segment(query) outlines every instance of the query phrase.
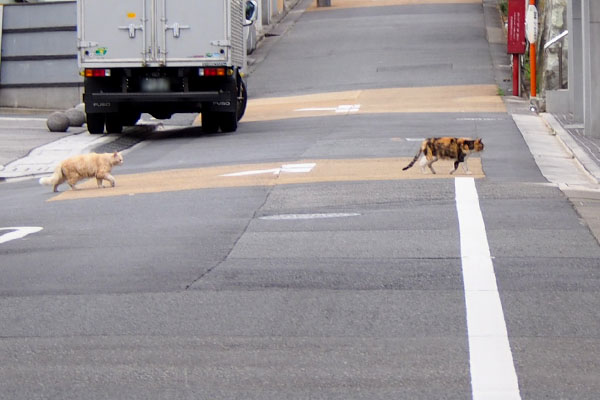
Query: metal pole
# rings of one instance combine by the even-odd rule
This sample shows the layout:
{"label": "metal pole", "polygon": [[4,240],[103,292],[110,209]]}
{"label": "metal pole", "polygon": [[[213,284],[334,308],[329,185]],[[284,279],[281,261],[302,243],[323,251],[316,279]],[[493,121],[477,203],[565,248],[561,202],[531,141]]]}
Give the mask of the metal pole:
{"label": "metal pole", "polygon": [[563,42],[559,43],[558,53],[559,73],[559,89],[563,89],[563,60],[562,43]]}
{"label": "metal pole", "polygon": [[513,54],[513,80],[512,78],[513,84],[513,91],[512,91],[514,96],[520,96],[520,78],[519,80],[520,72],[520,59],[519,54]]}
{"label": "metal pole", "polygon": [[[536,47],[535,42],[530,43],[530,84],[531,98],[536,98],[536,88],[537,84],[536,79]],[[535,6],[535,0],[530,0],[528,4]]]}

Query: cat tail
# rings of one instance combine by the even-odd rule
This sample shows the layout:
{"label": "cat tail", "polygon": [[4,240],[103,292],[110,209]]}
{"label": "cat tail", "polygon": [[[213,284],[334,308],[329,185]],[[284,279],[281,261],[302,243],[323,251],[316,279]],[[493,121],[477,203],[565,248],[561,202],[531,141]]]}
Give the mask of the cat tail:
{"label": "cat tail", "polygon": [[403,171],[408,169],[412,167],[419,158],[423,152],[423,146],[419,148],[419,150],[413,159],[407,166],[402,169]]}
{"label": "cat tail", "polygon": [[52,175],[48,177],[43,177],[39,179],[39,183],[42,185],[55,185],[60,182],[63,177],[63,173],[60,165],[55,168],[53,175]]}

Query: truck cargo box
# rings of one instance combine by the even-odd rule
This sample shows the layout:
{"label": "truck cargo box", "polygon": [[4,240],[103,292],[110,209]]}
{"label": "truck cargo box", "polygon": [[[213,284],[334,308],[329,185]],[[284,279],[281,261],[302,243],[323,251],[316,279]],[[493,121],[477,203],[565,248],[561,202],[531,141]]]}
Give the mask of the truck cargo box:
{"label": "truck cargo box", "polygon": [[170,118],[174,112],[202,112],[203,128],[208,131],[235,131],[246,105],[246,90],[243,78],[246,65],[246,49],[243,30],[245,24],[253,22],[246,20],[246,0],[77,0],[78,22],[78,62],[84,78],[84,99],[89,131],[93,133],[111,132],[120,133],[124,125],[133,124],[144,111],[160,119]]}
{"label": "truck cargo box", "polygon": [[136,67],[145,66],[185,66],[224,65],[245,68],[245,47],[243,31],[245,1],[241,0],[78,0],[78,44],[81,67],[97,67],[104,68],[120,66]]}

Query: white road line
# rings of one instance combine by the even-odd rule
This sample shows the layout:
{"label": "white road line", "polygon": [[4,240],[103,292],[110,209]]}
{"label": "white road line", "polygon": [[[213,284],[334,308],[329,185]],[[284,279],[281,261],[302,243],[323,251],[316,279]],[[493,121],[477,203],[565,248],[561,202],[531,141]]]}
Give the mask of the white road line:
{"label": "white road line", "polygon": [[340,218],[360,216],[362,214],[356,213],[313,213],[311,214],[287,214],[271,215],[267,216],[259,217],[259,219],[264,220],[302,220],[317,219]]}
{"label": "white road line", "polygon": [[293,111],[300,112],[307,112],[324,111],[328,111],[338,113],[355,113],[359,111],[361,106],[360,104],[352,104],[350,105],[340,105],[336,107],[313,107],[296,109]]}
{"label": "white road line", "polygon": [[13,240],[20,239],[30,234],[38,232],[42,230],[42,227],[8,227],[4,228],[0,228],[0,231],[5,230],[10,230],[11,232],[0,235],[0,244]]}
{"label": "white road line", "polygon": [[33,117],[0,117],[0,121],[9,121],[13,122],[28,121],[47,121],[47,118]]}
{"label": "white road line", "polygon": [[278,168],[258,170],[245,171],[221,175],[221,176],[228,177],[247,176],[251,175],[268,174],[278,175],[281,173],[307,173],[311,171],[316,165],[316,163],[305,163],[303,164],[285,164]]}
{"label": "white road line", "polygon": [[461,255],[466,306],[472,392],[474,400],[514,400],[521,399],[500,298],[477,192],[474,179],[469,177],[455,178],[456,205],[459,223]]}
{"label": "white road line", "polygon": [[478,117],[464,117],[460,118],[456,118],[457,121],[501,121],[506,120],[506,118],[502,118],[490,117],[486,118]]}

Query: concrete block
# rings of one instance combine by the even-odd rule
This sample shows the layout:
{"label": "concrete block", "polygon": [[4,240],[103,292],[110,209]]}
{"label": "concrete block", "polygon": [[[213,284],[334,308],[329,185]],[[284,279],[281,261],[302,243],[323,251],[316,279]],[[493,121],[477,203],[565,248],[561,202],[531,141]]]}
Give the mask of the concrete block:
{"label": "concrete block", "polygon": [[72,108],[65,111],[65,115],[66,115],[69,121],[69,125],[72,126],[77,127],[81,127],[85,122],[85,113],[75,108]]}
{"label": "concrete block", "polygon": [[47,122],[47,126],[50,131],[55,132],[66,132],[69,126],[69,120],[66,114],[62,112],[54,112],[48,117]]}

